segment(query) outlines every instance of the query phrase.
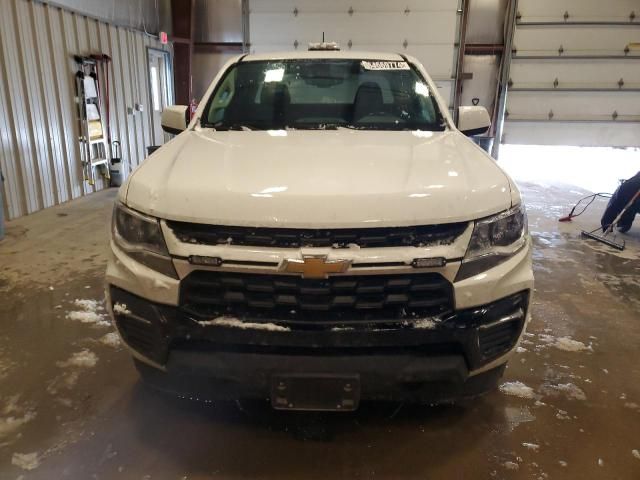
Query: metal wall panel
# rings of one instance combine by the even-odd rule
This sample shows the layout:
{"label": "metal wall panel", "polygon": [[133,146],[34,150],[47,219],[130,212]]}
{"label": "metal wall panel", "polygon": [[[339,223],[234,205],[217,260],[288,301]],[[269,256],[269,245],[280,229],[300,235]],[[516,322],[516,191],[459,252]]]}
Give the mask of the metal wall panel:
{"label": "metal wall panel", "polygon": [[449,0],[411,0],[401,4],[387,0],[359,0],[347,2],[340,0],[327,0],[320,2],[312,0],[254,0],[250,2],[249,27],[250,52],[290,51],[296,49],[306,50],[308,43],[321,41],[324,32],[326,41],[336,41],[345,49],[405,53],[416,57],[423,63],[437,84],[444,99],[451,100],[453,70],[455,66],[458,17],[458,2]]}
{"label": "metal wall panel", "polygon": [[639,7],[638,0],[619,0],[604,2],[597,0],[520,0],[518,8],[520,16],[516,25],[514,40],[515,53],[511,65],[511,80],[508,92],[503,143],[633,147],[640,145],[640,54],[627,46],[637,41],[640,34]]}
{"label": "metal wall panel", "polygon": [[[113,59],[109,69],[112,139],[123,143],[124,177],[145,158],[145,147],[151,144],[151,126],[146,47],[162,48],[158,41],[138,31],[118,27],[35,0],[3,0],[0,4],[0,167],[4,175],[4,213],[11,219],[105,188],[107,183],[99,177],[93,187],[83,180],[78,135],[74,54],[105,53]],[[142,104],[143,112],[134,111],[134,104]]]}
{"label": "metal wall panel", "polygon": [[80,15],[84,15],[116,26],[129,27],[150,32],[157,33],[159,29],[159,13],[157,7],[157,0],[36,0],[36,1],[62,8]]}

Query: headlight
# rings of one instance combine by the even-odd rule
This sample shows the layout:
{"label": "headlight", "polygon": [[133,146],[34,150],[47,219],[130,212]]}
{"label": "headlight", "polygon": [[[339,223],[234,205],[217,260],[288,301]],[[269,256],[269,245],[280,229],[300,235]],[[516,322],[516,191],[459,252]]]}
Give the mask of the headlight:
{"label": "headlight", "polygon": [[523,204],[494,216],[476,221],[470,243],[455,281],[462,280],[471,277],[489,269],[503,262],[518,252],[526,244],[527,228],[527,220],[525,208]]}
{"label": "headlight", "polygon": [[178,278],[166,246],[158,219],[141,214],[120,204],[116,204],[113,211],[112,234],[114,242],[129,256],[140,263],[158,272],[173,278]]}

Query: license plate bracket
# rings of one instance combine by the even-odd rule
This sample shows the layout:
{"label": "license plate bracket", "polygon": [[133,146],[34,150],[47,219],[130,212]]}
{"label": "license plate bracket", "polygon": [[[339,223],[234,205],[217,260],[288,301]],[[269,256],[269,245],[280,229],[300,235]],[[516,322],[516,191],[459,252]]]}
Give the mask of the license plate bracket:
{"label": "license plate bracket", "polygon": [[308,374],[281,374],[271,376],[271,403],[273,408],[279,410],[335,411],[352,411],[357,409],[360,401],[360,379],[358,375]]}

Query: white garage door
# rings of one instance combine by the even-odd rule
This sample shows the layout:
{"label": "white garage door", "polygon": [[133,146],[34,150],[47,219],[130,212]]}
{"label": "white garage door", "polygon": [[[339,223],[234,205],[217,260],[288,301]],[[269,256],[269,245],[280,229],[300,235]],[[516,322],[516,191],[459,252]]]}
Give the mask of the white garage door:
{"label": "white garage door", "polygon": [[510,73],[511,80],[507,100],[507,112],[502,143],[522,144],[601,146],[640,146],[640,52],[633,44],[640,41],[640,0],[520,0],[518,7],[519,14],[514,37],[514,52]]}
{"label": "white garage door", "polygon": [[274,51],[307,50],[309,42],[320,42],[324,31],[326,41],[338,41],[342,49],[365,50],[402,53],[415,56],[423,63],[438,86],[443,97],[451,103],[453,87],[452,76],[455,62],[458,1],[448,0],[410,0],[401,3],[389,0],[283,0],[250,0],[249,29],[250,51],[258,53]]}

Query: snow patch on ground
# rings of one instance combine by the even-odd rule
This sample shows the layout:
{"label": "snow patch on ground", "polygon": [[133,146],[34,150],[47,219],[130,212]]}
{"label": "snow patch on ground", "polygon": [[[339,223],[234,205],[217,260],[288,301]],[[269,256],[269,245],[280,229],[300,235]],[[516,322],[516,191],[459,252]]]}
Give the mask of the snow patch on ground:
{"label": "snow patch on ground", "polygon": [[47,387],[47,392],[52,395],[56,395],[60,389],[65,389],[70,390],[74,388],[77,382],[80,374],[76,371],[73,372],[68,372],[55,378]]}
{"label": "snow patch on ground", "polygon": [[271,323],[261,323],[245,322],[233,317],[219,317],[212,320],[197,322],[202,325],[207,326],[221,326],[233,328],[260,330],[271,331],[278,331],[282,332],[291,330],[289,328]]}
{"label": "snow patch on ground", "polygon": [[91,368],[95,366],[99,358],[94,353],[87,349],[85,349],[80,351],[73,354],[70,358],[63,362],[57,362],[56,365],[61,368],[73,367],[86,368]]}
{"label": "snow patch on ground", "polygon": [[591,346],[587,346],[582,342],[574,340],[568,337],[560,337],[562,338],[557,338],[553,346],[558,349],[571,352],[575,352],[587,350],[592,350]]}
{"label": "snow patch on ground", "polygon": [[537,444],[525,442],[523,442],[522,445],[523,446],[528,449],[536,452],[539,450],[540,446]]}
{"label": "snow patch on ground", "polygon": [[120,344],[120,340],[119,335],[115,332],[111,332],[104,335],[104,336],[99,339],[100,343],[115,348],[119,346]]}
{"label": "snow patch on ground", "polygon": [[516,349],[516,353],[523,353],[527,352],[527,349],[523,347],[519,346]]}
{"label": "snow patch on ground", "polygon": [[532,399],[534,396],[534,392],[532,388],[519,381],[513,382],[507,382],[502,384],[499,388],[501,392],[507,395],[516,396],[521,398]]}
{"label": "snow patch on ground", "polygon": [[509,470],[519,470],[519,464],[511,461],[507,461],[503,463],[503,465],[504,467]]}
{"label": "snow patch on ground", "polygon": [[40,466],[40,459],[37,452],[30,453],[23,454],[19,453],[14,453],[12,457],[12,465],[16,466],[25,470],[34,470]]}
{"label": "snow patch on ground", "polygon": [[568,463],[566,461],[560,460],[558,462],[561,467],[567,467],[568,465]]}
{"label": "snow patch on ground", "polygon": [[551,344],[555,342],[556,340],[556,338],[554,336],[546,334],[540,334],[539,333],[538,338],[541,342],[548,344]]}
{"label": "snow patch on ground", "polygon": [[631,453],[636,459],[640,460],[640,451],[636,449],[633,449]]}
{"label": "snow patch on ground", "polygon": [[568,383],[564,384],[559,384],[555,385],[549,384],[543,386],[543,391],[548,394],[552,394],[561,393],[565,395],[568,399],[573,400],[579,400],[583,401],[587,399],[586,395],[582,389],[572,383]]}
{"label": "snow patch on ground", "polygon": [[36,413],[29,409],[25,408],[19,404],[20,395],[13,395],[4,402],[4,405],[0,411],[2,415],[0,418],[0,439],[3,439],[15,432],[23,425],[34,419],[36,417]]}
{"label": "snow patch on ground", "polygon": [[355,329],[352,327],[334,327],[330,330],[335,332],[342,331],[352,331]]}
{"label": "snow patch on ground", "polygon": [[75,321],[87,324],[92,324],[100,326],[109,326],[112,324],[105,319],[105,315],[102,312],[104,308],[99,301],[90,299],[76,299],[73,303],[79,309],[77,310],[71,311],[66,314],[66,318]]}
{"label": "snow patch on ground", "polygon": [[99,301],[91,299],[75,299],[73,303],[76,306],[85,311],[100,311],[104,310],[104,308]]}
{"label": "snow patch on ground", "polygon": [[16,431],[23,425],[33,420],[36,416],[35,412],[31,411],[27,411],[21,416],[14,416],[0,417],[0,440],[12,434]]}

